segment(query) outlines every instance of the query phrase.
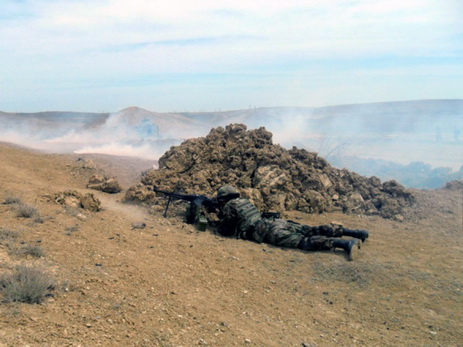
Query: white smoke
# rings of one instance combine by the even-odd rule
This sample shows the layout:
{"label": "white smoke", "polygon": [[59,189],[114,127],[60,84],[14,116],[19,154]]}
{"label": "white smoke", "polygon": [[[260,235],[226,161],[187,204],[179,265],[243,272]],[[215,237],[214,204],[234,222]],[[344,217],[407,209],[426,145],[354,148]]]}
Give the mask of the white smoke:
{"label": "white smoke", "polygon": [[[156,160],[171,146],[180,144],[185,139],[206,136],[212,128],[233,123],[245,123],[250,130],[264,126],[273,133],[273,142],[287,148],[295,146],[316,152],[333,164],[355,170],[361,174],[376,175],[382,178],[383,165],[380,160],[403,165],[422,162],[435,168],[442,167],[457,172],[463,164],[463,100],[414,102],[335,106],[322,108],[262,108],[225,112],[207,113],[161,114],[134,107],[111,114],[74,115],[60,114],[30,115],[0,114],[0,140],[56,152],[93,153],[137,157]],[[414,164],[408,169],[420,167],[427,167]]]}
{"label": "white smoke", "polygon": [[74,153],[82,154],[87,153],[94,153],[112,155],[144,158],[142,159],[157,160],[164,152],[166,150],[161,148],[157,150],[153,145],[148,144],[144,144],[137,146],[129,144],[125,144],[114,142],[112,143],[107,143],[102,145],[90,146],[86,146],[76,150],[74,150]]}

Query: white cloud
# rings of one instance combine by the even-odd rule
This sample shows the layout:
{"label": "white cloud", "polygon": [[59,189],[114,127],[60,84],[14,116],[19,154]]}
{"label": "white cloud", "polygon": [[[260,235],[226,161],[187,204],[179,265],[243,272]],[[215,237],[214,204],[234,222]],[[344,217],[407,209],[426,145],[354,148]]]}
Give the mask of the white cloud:
{"label": "white cloud", "polygon": [[[76,89],[86,85],[111,88],[107,81],[131,80],[156,74],[180,74],[219,73],[284,75],[285,65],[289,74],[297,72],[306,77],[312,73],[311,61],[337,60],[340,67],[345,60],[389,57],[428,57],[437,59],[462,53],[461,37],[463,31],[457,9],[457,0],[361,0],[355,1],[333,0],[318,1],[312,0],[234,0],[217,0],[213,1],[185,0],[155,1],[151,0],[59,1],[42,0],[21,2],[3,0],[0,9],[8,18],[0,17],[0,74],[13,88],[22,89],[35,85],[42,89],[63,86]],[[0,87],[0,94],[11,93]],[[335,69],[332,74],[340,73]]]}
{"label": "white cloud", "polygon": [[[48,6],[36,7],[35,17],[28,21],[22,20],[6,28],[1,28],[4,37],[11,37],[9,48],[30,49],[34,52],[75,52],[84,49],[95,49],[144,43],[212,37],[250,37],[257,39],[252,43],[275,50],[297,47],[312,50],[329,47],[334,51],[350,43],[356,44],[359,51],[375,47],[375,41],[390,39],[388,49],[392,51],[405,40],[412,46],[416,47],[417,43],[413,36],[421,33],[422,41],[427,41],[426,33],[442,33],[445,19],[438,5],[432,1],[386,1],[382,0],[358,1],[348,5],[343,1],[296,1],[284,2],[280,0],[252,1],[220,1],[208,2],[196,0],[174,0],[163,2],[144,0],[113,0],[109,1],[52,2]],[[226,10],[240,15],[232,16],[221,15]]]}

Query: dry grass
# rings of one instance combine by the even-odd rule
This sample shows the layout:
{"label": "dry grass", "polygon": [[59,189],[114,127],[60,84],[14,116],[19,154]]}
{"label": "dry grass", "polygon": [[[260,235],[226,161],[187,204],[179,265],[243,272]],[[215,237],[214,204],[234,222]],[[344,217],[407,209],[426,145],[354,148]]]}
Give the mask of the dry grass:
{"label": "dry grass", "polygon": [[10,205],[15,204],[20,204],[22,203],[21,199],[17,197],[10,196],[6,198],[3,203],[4,204]]}
{"label": "dry grass", "polygon": [[8,229],[0,228],[0,241],[9,241],[17,239],[19,236],[19,232]]}
{"label": "dry grass", "polygon": [[40,246],[34,245],[27,245],[15,250],[13,253],[17,255],[24,256],[31,256],[36,258],[40,258],[45,256],[45,252],[44,251]]}
{"label": "dry grass", "polygon": [[16,208],[16,212],[18,217],[27,218],[31,218],[35,216],[39,215],[39,214],[38,210],[34,207],[33,206],[22,203],[20,204],[18,204]]}
{"label": "dry grass", "polygon": [[75,225],[75,226],[68,227],[65,229],[66,233],[66,235],[71,236],[69,235],[73,235],[71,234],[80,230],[80,229],[79,225]]}
{"label": "dry grass", "polygon": [[54,288],[55,282],[40,268],[21,265],[17,267],[14,273],[7,275],[0,276],[0,289],[3,293],[3,301],[9,302],[41,303]]}
{"label": "dry grass", "polygon": [[43,223],[44,221],[42,217],[36,207],[22,203],[18,204],[16,204],[16,213],[18,217],[25,218],[33,218],[33,221],[37,223]]}

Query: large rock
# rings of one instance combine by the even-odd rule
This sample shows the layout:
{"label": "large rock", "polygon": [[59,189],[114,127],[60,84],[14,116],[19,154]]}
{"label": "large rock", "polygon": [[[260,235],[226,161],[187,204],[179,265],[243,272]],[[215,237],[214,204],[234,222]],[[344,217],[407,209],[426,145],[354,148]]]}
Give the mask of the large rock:
{"label": "large rock", "polygon": [[444,188],[450,190],[463,190],[463,181],[461,180],[457,180],[453,181],[447,182]]}
{"label": "large rock", "polygon": [[111,177],[100,175],[93,175],[90,179],[87,185],[88,188],[93,189],[112,194],[121,192],[121,188],[116,178],[115,177]]}
{"label": "large rock", "polygon": [[67,191],[56,193],[53,198],[55,202],[64,206],[75,208],[80,208],[89,211],[93,212],[97,212],[101,210],[101,204],[98,198],[96,198],[93,194],[89,193],[85,195],[73,190],[67,190]]}
{"label": "large rock", "polygon": [[156,198],[156,197],[155,193],[149,190],[148,189],[145,185],[141,184],[136,185],[129,188],[125,195],[125,200],[128,201],[139,202],[150,201]]}

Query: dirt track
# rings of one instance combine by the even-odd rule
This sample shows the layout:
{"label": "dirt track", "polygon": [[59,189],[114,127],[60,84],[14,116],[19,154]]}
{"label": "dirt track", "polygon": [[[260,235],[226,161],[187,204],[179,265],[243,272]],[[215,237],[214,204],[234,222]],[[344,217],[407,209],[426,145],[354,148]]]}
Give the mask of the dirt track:
{"label": "dirt track", "polygon": [[[371,237],[362,249],[360,259],[349,263],[341,252],[308,253],[215,236],[211,231],[199,232],[176,217],[165,219],[159,214],[150,215],[140,208],[119,203],[124,193],[113,195],[94,192],[101,200],[104,211],[96,213],[83,212],[85,219],[54,203],[49,197],[60,190],[75,189],[85,193],[86,174],[72,156],[46,155],[0,144],[0,202],[13,195],[38,208],[45,223],[36,223],[30,219],[17,217],[11,205],[0,205],[0,227],[21,233],[17,240],[0,241],[1,272],[8,272],[18,263],[34,263],[43,267],[59,281],[53,296],[42,304],[0,303],[0,344],[7,346],[29,345],[34,346],[92,346],[96,345],[185,346],[199,345],[222,346],[327,346],[339,345],[388,346],[462,346],[463,337],[463,191],[413,191],[418,201],[405,222],[386,220],[376,216],[369,217],[336,213],[316,215],[292,213],[290,218],[310,224],[321,224],[336,220],[349,227],[371,229]],[[112,165],[110,174],[125,177],[126,188],[135,181],[145,163],[137,166],[131,161],[130,166]],[[46,255],[39,259],[21,256],[11,251],[22,242],[41,245]],[[144,229],[134,229],[132,223],[143,222],[148,226]]]}

